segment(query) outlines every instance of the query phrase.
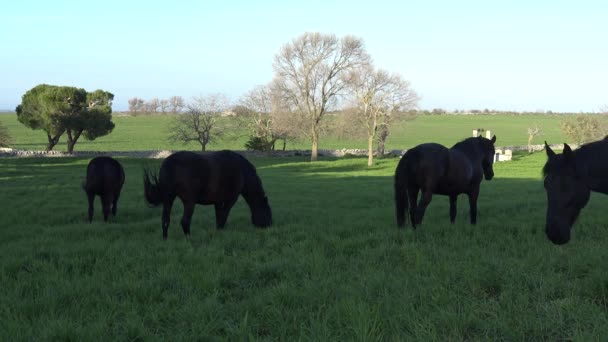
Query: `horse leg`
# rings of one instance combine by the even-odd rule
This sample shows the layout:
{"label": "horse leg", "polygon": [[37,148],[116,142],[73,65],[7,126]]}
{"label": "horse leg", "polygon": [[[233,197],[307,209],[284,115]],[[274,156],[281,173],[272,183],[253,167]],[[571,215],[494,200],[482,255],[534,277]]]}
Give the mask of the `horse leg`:
{"label": "horse leg", "polygon": [[410,218],[412,225],[414,229],[416,228],[415,215],[415,213],[417,209],[417,204],[418,198],[419,188],[415,187],[412,187],[408,188],[409,203],[410,207],[409,210]]}
{"label": "horse leg", "polygon": [[119,193],[118,191],[113,200],[112,207],[112,215],[115,217],[117,213],[117,205],[120,195],[120,191]]}
{"label": "horse leg", "polygon": [[395,181],[394,187],[395,213],[397,225],[399,227],[403,227],[406,221],[406,217],[408,209],[408,203],[407,184],[400,183]]}
{"label": "horse leg", "polygon": [[92,222],[94,211],[94,206],[95,194],[91,192],[87,192],[88,204],[88,217],[89,223],[93,223]]}
{"label": "horse leg", "polygon": [[415,213],[415,223],[420,225],[422,222],[426,208],[430,203],[432,198],[432,193],[433,192],[428,189],[424,189],[422,193],[418,206]]}
{"label": "horse leg", "polygon": [[162,229],[163,239],[166,240],[168,235],[168,230],[170,223],[170,216],[173,203],[175,196],[167,198],[163,201],[162,222]]}
{"label": "horse leg", "polygon": [[183,208],[184,206],[183,215],[181,221],[181,225],[184,233],[186,237],[186,239],[189,239],[190,235],[190,231],[191,219],[194,211],[195,203],[194,201],[183,201]]}
{"label": "horse leg", "polygon": [[108,221],[111,210],[112,200],[112,194],[105,193],[102,197],[102,208],[104,220],[105,223],[109,222]]}
{"label": "horse leg", "polygon": [[477,221],[477,201],[479,193],[479,186],[473,188],[471,192],[468,194],[469,198],[470,212],[470,218],[471,224],[475,225]]}
{"label": "horse leg", "polygon": [[216,229],[223,229],[227,220],[230,211],[234,204],[235,204],[236,200],[232,201],[231,201],[216,203],[215,205],[216,225]]}
{"label": "horse leg", "polygon": [[450,210],[450,222],[454,224],[455,220],[457,212],[457,195],[451,195],[449,196]]}

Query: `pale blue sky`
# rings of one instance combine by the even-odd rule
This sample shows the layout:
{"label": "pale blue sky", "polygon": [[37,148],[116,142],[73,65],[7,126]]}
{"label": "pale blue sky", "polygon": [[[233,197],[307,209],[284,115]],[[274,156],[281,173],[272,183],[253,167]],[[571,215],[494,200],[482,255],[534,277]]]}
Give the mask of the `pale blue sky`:
{"label": "pale blue sky", "polygon": [[272,78],[272,59],[281,46],[306,31],[356,35],[362,38],[377,67],[401,73],[421,96],[420,107],[453,109],[490,108],[505,110],[597,111],[608,102],[608,1],[519,1],[446,1],[432,0],[410,1],[343,1],[313,0],[290,2],[285,0],[251,1],[69,1],[65,0],[37,1],[5,1],[0,7],[0,108],[15,108],[25,91],[40,83],[77,86],[90,90],[100,88],[115,93],[115,110],[124,110],[128,99],[135,96],[145,98],[179,95],[189,98],[197,95],[221,92],[235,100],[255,85],[269,82]]}

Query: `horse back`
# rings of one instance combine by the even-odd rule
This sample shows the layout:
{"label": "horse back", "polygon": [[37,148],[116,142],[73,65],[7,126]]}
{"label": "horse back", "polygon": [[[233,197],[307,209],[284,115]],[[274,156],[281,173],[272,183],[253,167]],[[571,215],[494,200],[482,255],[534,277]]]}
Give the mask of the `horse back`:
{"label": "horse back", "polygon": [[451,149],[449,151],[449,166],[446,172],[439,182],[436,190],[438,194],[450,195],[469,192],[472,185],[481,181],[481,171],[477,172],[476,171],[468,157],[460,151]]}
{"label": "horse back", "polygon": [[442,145],[434,143],[427,143],[416,146],[412,149],[408,150],[400,162],[398,168],[398,172],[404,172],[409,184],[414,185],[418,188],[429,189],[438,194],[442,194],[446,195],[465,192],[469,191],[475,172],[470,160],[461,151],[450,149]]}
{"label": "horse back", "polygon": [[232,200],[237,197],[242,190],[243,186],[242,163],[237,154],[229,151],[210,152],[202,154],[191,152],[184,151],[177,152],[165,159],[160,170],[160,180],[164,187],[172,193],[183,199],[190,199],[200,204],[210,204]]}
{"label": "horse back", "polygon": [[426,143],[417,146],[407,151],[400,162],[400,167],[404,169],[410,180],[415,180],[418,186],[421,187],[427,184],[436,182],[446,174],[449,166],[449,150],[444,146],[434,143]]}

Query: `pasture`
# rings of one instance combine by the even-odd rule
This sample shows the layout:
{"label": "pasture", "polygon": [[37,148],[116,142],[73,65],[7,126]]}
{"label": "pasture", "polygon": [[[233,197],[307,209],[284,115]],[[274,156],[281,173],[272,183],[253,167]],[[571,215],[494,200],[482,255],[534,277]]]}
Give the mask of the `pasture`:
{"label": "pasture", "polygon": [[[421,143],[432,141],[451,146],[457,141],[471,136],[472,130],[478,128],[490,129],[498,137],[497,146],[527,145],[527,128],[536,123],[544,130],[544,135],[535,139],[534,143],[539,144],[546,140],[550,143],[560,143],[567,142],[562,133],[559,122],[565,117],[557,115],[443,115],[441,116],[420,116],[412,121],[395,124],[387,141],[386,149],[402,149],[409,148]],[[75,148],[76,151],[121,151],[144,150],[178,150],[182,149],[199,150],[201,146],[194,143],[187,145],[172,143],[166,139],[172,116],[122,116],[114,115],[113,120],[116,125],[114,132],[90,142],[81,137]],[[1,114],[0,118],[14,138],[13,148],[29,150],[44,150],[47,142],[45,132],[28,129],[17,121],[16,114]],[[320,149],[367,148],[367,141],[365,137],[340,137],[332,135],[322,135],[320,142]],[[210,144],[208,148],[212,150],[228,149],[243,150],[249,132],[241,126],[241,128],[230,131],[226,139]],[[287,149],[311,149],[308,140],[288,142]],[[66,138],[62,137],[55,150],[66,151]],[[331,122],[334,118],[329,116],[325,119]],[[276,148],[282,148],[279,143]]]}
{"label": "pasture", "polygon": [[[115,222],[103,225],[98,199],[93,225],[86,224],[86,197],[80,187],[88,159],[72,158],[0,158],[0,206],[4,209],[0,219],[0,340],[217,340],[423,340],[598,340],[608,335],[608,274],[604,268],[608,255],[608,198],[594,193],[573,232],[573,238],[569,245],[556,247],[544,235],[546,200],[540,174],[545,154],[518,155],[513,162],[495,164],[495,179],[481,184],[477,227],[468,224],[468,204],[465,196],[460,196],[456,224],[449,225],[447,199],[436,195],[428,208],[422,228],[397,230],[393,213],[393,173],[399,159],[384,159],[368,169],[365,159],[324,159],[313,164],[298,158],[253,158],[273,208],[274,225],[267,230],[254,229],[249,220],[249,212],[242,198],[234,208],[223,231],[215,231],[212,207],[197,206],[193,219],[191,242],[186,242],[180,228],[181,202],[175,203],[168,241],[161,239],[160,210],[145,207],[142,190],[142,166],[160,164],[159,160],[120,158],[127,174]],[[118,142],[105,144],[100,138],[98,149],[117,149]],[[144,138],[134,149],[153,149]],[[117,131],[106,138],[120,137],[121,123],[117,122]]]}

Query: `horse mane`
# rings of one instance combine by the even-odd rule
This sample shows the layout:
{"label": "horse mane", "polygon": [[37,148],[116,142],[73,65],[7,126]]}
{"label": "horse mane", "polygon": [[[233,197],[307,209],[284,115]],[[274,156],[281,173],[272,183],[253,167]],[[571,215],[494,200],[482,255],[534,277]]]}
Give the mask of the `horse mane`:
{"label": "horse mane", "polygon": [[543,167],[542,172],[543,177],[546,177],[550,172],[551,167],[550,166],[550,159],[548,159]]}
{"label": "horse mane", "polygon": [[[603,145],[608,144],[608,135],[602,139],[597,141],[589,142],[582,145],[578,148],[572,151],[573,156],[581,156],[585,158],[593,157],[598,152],[594,149]],[[545,178],[551,171],[551,159],[550,157],[542,168],[542,173]],[[562,158],[563,154],[560,154],[553,157],[552,158]]]}
{"label": "horse mane", "polygon": [[468,155],[472,155],[477,154],[475,153],[479,151],[480,143],[479,145],[480,139],[484,139],[481,137],[471,137],[464,139],[452,146],[452,149],[456,149],[461,151]]}

